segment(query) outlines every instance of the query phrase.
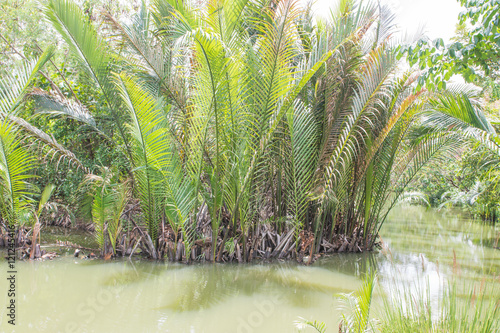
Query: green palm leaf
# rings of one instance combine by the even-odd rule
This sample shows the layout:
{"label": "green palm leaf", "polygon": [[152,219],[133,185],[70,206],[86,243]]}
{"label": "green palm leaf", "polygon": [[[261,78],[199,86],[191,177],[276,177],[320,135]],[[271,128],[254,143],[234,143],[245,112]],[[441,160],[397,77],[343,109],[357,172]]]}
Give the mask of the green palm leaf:
{"label": "green palm leaf", "polygon": [[119,131],[129,156],[131,155],[128,145],[129,138],[126,135],[122,117],[119,111],[119,100],[112,81],[112,70],[116,64],[109,52],[108,48],[104,41],[99,37],[92,23],[87,20],[77,4],[69,0],[50,0],[45,7],[45,15],[54,27],[61,35],[78,61],[81,67],[90,79],[94,81],[103,94],[107,102],[110,112]]}
{"label": "green palm leaf", "polygon": [[170,167],[171,148],[166,138],[168,134],[161,102],[155,99],[147,88],[126,74],[116,76],[115,83],[125,106],[129,114],[130,120],[127,127],[132,138],[133,146],[132,154],[136,167],[133,171],[136,184],[135,188],[140,201],[144,220],[148,228],[149,233],[153,240],[157,241],[159,222],[164,211],[165,199],[165,180],[163,172]]}
{"label": "green palm leaf", "polygon": [[34,194],[34,189],[27,180],[35,177],[29,173],[33,170],[35,164],[35,160],[33,155],[29,153],[25,146],[20,138],[20,133],[10,122],[3,120],[0,125],[0,205],[2,218],[12,225],[16,226],[19,222],[20,215],[25,211],[32,208],[31,204],[33,199],[29,198]]}
{"label": "green palm leaf", "polygon": [[55,48],[52,46],[47,48],[37,60],[23,62],[21,67],[15,68],[12,74],[8,74],[0,79],[0,114],[4,117],[8,114],[14,114],[28,92],[28,90],[31,85],[33,80],[45,63],[53,56]]}

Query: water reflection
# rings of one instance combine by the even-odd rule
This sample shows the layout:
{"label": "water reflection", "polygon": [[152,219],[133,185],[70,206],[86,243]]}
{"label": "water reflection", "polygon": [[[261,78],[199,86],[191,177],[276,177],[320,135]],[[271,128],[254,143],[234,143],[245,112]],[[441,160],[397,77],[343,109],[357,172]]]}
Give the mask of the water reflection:
{"label": "water reflection", "polygon": [[[293,322],[299,317],[324,321],[331,328],[337,327],[339,316],[335,294],[352,291],[359,287],[361,277],[371,269],[376,269],[385,293],[401,289],[408,285],[421,286],[428,282],[431,297],[436,297],[446,278],[454,274],[464,281],[487,281],[499,285],[500,252],[491,246],[499,233],[499,229],[449,214],[421,209],[417,207],[407,207],[394,213],[382,230],[383,248],[376,253],[334,255],[323,258],[309,268],[290,262],[277,262],[273,264],[237,265],[190,265],[136,261],[89,261],[67,255],[48,262],[18,262],[18,321],[17,332],[115,332],[295,332]],[[0,331],[11,332],[10,327],[2,320]],[[0,278],[0,290],[6,290],[6,280]],[[7,304],[6,294],[1,292],[0,304]],[[491,297],[500,297],[500,291],[498,287]],[[5,306],[0,309],[1,319],[5,318]],[[6,266],[2,255],[0,267]]]}

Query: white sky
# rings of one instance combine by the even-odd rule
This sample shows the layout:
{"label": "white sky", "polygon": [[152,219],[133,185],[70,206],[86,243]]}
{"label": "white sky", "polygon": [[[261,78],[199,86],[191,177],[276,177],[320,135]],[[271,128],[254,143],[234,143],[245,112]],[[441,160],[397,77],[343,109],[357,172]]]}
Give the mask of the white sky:
{"label": "white sky", "polygon": [[[396,21],[402,32],[415,33],[419,27],[424,26],[426,35],[432,39],[442,37],[447,43],[454,35],[456,23],[458,22],[458,15],[462,10],[457,0],[382,0],[380,2],[390,4],[396,15]],[[339,0],[315,0],[313,7],[316,14],[324,17],[329,15],[329,8],[336,6]]]}

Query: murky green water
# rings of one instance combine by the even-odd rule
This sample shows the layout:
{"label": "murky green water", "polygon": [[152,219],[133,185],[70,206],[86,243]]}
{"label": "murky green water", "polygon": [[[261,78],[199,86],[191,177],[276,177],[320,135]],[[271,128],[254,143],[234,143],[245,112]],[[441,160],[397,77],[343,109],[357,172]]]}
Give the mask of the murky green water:
{"label": "murky green water", "polygon": [[[396,210],[381,232],[385,245],[379,253],[339,255],[324,258],[309,267],[288,263],[245,265],[191,265],[130,261],[90,261],[68,255],[44,262],[17,262],[17,313],[15,331],[6,321],[7,290],[6,265],[2,255],[0,262],[0,332],[255,332],[296,332],[294,322],[300,317],[324,321],[333,333],[337,330],[339,317],[338,303],[334,297],[337,293],[354,291],[360,284],[360,278],[370,265],[377,268],[381,285],[387,287],[427,280],[434,292],[445,277],[455,274],[460,280],[471,283],[485,280],[499,287],[500,251],[492,248],[500,235],[500,229],[447,214],[415,207]],[[500,297],[500,291],[497,287],[491,297]]]}

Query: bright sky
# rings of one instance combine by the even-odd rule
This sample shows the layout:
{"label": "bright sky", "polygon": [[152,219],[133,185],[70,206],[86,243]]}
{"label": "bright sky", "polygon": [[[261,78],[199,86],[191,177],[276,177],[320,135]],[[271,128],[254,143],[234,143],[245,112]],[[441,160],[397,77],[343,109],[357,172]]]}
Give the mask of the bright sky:
{"label": "bright sky", "polygon": [[[413,33],[417,31],[419,27],[424,26],[427,36],[432,39],[440,37],[447,41],[454,36],[455,28],[461,8],[458,0],[381,0],[381,2],[389,4],[393,9],[396,15],[396,22],[403,32]],[[314,8],[316,14],[324,17],[329,14],[329,9],[337,4],[339,0],[316,0]]]}

